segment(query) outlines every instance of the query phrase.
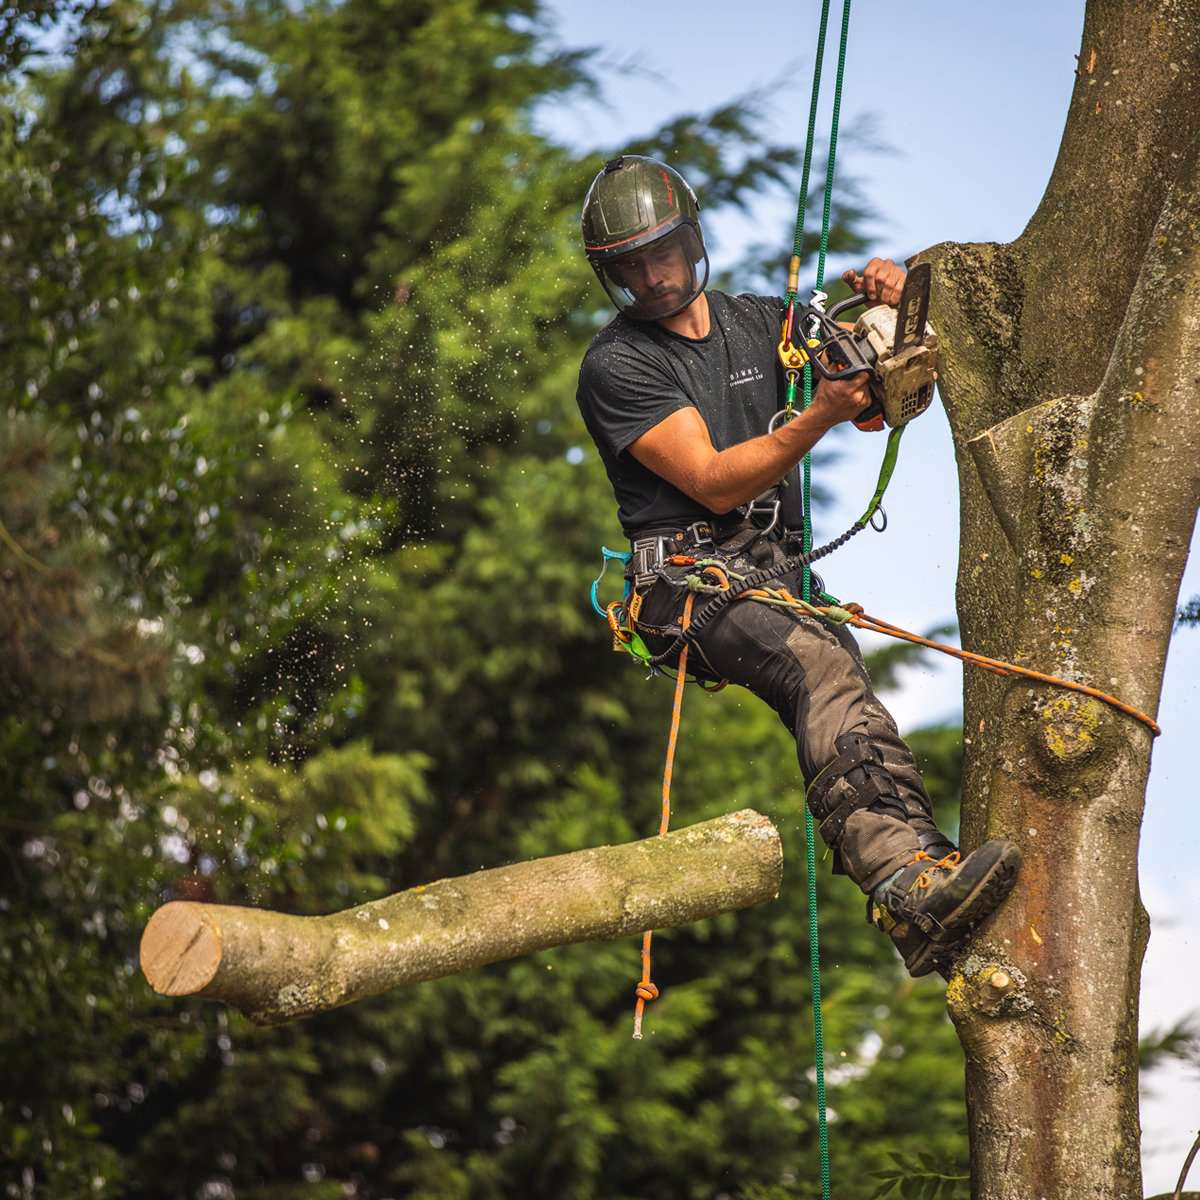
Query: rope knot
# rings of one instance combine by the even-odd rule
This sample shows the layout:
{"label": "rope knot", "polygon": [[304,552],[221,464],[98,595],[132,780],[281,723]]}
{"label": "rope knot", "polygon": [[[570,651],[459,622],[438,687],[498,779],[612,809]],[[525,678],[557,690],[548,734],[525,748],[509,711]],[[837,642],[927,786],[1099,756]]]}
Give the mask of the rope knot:
{"label": "rope knot", "polygon": [[659,990],[655,984],[647,980],[638,982],[635,988],[635,993],[639,999],[648,1002],[657,998],[660,994]]}

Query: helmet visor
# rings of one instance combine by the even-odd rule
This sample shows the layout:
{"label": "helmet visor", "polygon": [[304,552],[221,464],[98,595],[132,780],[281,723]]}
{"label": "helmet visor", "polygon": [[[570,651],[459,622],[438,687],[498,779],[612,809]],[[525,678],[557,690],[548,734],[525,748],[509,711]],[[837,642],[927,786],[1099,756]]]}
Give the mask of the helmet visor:
{"label": "helmet visor", "polygon": [[665,236],[626,254],[593,263],[596,273],[618,310],[626,316],[640,320],[656,320],[673,315],[690,305],[703,290],[708,280],[709,260],[698,231],[691,222],[683,222]]}

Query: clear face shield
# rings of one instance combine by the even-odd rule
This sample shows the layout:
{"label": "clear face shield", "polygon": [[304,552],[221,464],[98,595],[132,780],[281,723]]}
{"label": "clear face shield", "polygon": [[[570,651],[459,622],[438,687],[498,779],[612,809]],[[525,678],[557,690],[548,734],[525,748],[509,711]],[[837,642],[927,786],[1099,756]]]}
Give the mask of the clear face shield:
{"label": "clear face shield", "polygon": [[656,320],[673,315],[690,305],[706,286],[709,272],[708,256],[695,226],[689,222],[679,225],[666,236],[626,254],[593,265],[603,285],[619,311],[628,317],[639,320]]}

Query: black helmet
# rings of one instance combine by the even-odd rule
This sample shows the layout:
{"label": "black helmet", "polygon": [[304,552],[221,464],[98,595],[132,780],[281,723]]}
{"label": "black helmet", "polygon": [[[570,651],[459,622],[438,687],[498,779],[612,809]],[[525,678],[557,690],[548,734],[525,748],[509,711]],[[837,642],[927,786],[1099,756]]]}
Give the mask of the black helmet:
{"label": "black helmet", "polygon": [[647,157],[626,154],[610,161],[592,182],[584,201],[581,223],[586,254],[605,290],[622,313],[639,320],[656,320],[682,311],[704,291],[710,268],[698,217],[699,205],[689,185],[672,167]]}

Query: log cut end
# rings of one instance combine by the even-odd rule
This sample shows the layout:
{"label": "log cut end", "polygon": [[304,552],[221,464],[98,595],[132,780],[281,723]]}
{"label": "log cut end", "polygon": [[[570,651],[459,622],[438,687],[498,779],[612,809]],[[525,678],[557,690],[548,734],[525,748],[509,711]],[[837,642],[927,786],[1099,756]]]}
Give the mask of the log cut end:
{"label": "log cut end", "polygon": [[190,902],[173,901],[158,909],[152,916],[143,934],[140,946],[140,963],[143,974],[157,993],[172,996],[192,995],[201,991],[214,979],[222,958],[222,941],[219,928],[206,912],[204,905]]}

